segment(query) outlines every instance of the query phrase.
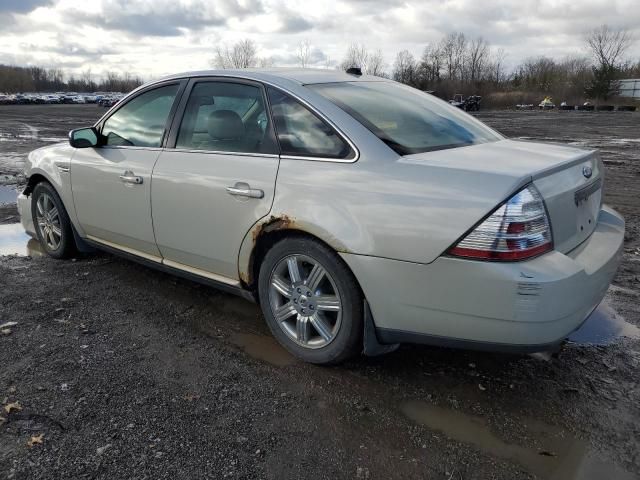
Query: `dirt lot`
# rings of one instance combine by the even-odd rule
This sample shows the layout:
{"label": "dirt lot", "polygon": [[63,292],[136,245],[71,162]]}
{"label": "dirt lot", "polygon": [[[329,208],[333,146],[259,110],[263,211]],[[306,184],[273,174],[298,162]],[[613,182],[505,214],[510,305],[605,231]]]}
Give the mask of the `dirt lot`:
{"label": "dirt lot", "polygon": [[0,333],[0,478],[32,479],[83,478],[117,479],[287,478],[588,479],[631,479],[640,477],[640,310],[638,306],[640,266],[640,114],[559,112],[483,112],[478,116],[509,136],[563,142],[600,148],[607,166],[606,200],[626,216],[628,227],[624,263],[603,306],[558,357],[551,360],[411,346],[380,358],[361,358],[335,368],[320,368],[295,361],[270,338],[257,307],[243,300],[102,253],[63,262],[39,256],[37,246],[20,232],[12,203],[24,155],[31,149],[64,138],[69,128],[90,124],[103,110],[87,106],[0,106],[0,184],[0,252],[28,253],[32,256],[0,256],[0,323],[17,322]]}

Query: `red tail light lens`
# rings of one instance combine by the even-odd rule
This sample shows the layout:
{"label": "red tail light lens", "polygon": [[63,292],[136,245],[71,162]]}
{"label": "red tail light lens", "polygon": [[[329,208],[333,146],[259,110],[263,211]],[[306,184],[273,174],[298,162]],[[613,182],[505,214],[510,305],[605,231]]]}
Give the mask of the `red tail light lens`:
{"label": "red tail light lens", "polygon": [[447,252],[451,255],[461,257],[487,260],[516,261],[530,258],[551,250],[553,246],[551,231],[546,211],[542,197],[533,185],[529,185],[510,198],[485,220]]}

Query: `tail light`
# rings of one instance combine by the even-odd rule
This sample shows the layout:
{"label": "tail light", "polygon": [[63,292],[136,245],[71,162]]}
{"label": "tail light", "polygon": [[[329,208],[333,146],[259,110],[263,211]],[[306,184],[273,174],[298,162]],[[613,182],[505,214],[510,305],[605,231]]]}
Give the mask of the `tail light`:
{"label": "tail light", "polygon": [[542,197],[533,185],[528,185],[510,198],[448,251],[449,255],[461,257],[487,260],[510,261],[516,261],[530,258],[551,250],[553,246],[550,225]]}

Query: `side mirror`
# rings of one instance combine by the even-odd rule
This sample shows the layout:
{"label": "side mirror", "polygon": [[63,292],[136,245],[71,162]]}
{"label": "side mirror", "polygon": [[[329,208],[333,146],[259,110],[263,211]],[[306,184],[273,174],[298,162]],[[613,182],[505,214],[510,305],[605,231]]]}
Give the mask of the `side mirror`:
{"label": "side mirror", "polygon": [[82,128],[73,130],[69,132],[69,142],[72,147],[77,148],[85,148],[96,147],[100,145],[100,135],[97,130],[93,127],[89,127],[87,128]]}

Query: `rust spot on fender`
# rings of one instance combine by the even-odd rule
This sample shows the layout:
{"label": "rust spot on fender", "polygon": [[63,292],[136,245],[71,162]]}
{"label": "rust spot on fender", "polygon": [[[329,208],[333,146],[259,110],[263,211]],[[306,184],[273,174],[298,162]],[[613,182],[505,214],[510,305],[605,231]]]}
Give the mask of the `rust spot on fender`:
{"label": "rust spot on fender", "polygon": [[294,219],[287,215],[271,215],[271,216],[259,222],[251,231],[252,245],[252,254],[250,259],[247,272],[239,271],[240,281],[249,286],[253,281],[253,274],[254,250],[258,240],[263,234],[279,230],[292,229],[296,229],[296,223]]}
{"label": "rust spot on fender", "polygon": [[262,234],[278,230],[295,228],[295,220],[286,215],[276,216],[272,216],[258,224],[253,230],[252,233],[253,244],[255,245],[256,241]]}
{"label": "rust spot on fender", "polygon": [[251,281],[251,279],[247,273],[241,271],[239,275],[240,277],[241,282],[248,285]]}

